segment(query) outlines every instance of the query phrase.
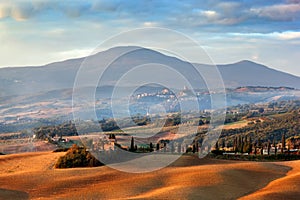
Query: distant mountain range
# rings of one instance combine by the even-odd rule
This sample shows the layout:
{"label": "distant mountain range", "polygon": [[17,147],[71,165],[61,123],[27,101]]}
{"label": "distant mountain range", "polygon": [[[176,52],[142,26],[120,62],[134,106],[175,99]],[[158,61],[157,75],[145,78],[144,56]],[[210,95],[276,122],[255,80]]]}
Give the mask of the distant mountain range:
{"label": "distant mountain range", "polygon": [[[77,72],[87,57],[73,59],[49,64],[37,67],[22,67],[0,68],[0,97],[15,95],[32,94],[54,90],[68,89],[73,87]],[[105,69],[107,62],[125,52],[130,51],[126,56],[122,56],[115,60],[106,71],[101,80],[102,85],[113,86],[119,80],[122,75],[135,66],[147,63],[156,63],[171,66],[184,76],[198,89],[205,88],[205,84],[204,80],[199,80],[199,77],[189,63],[183,61],[177,58],[168,56],[153,50],[137,47],[115,47],[106,51],[100,52],[87,58],[89,67],[84,73],[84,77],[88,80],[90,76],[94,74],[97,69]],[[290,87],[300,89],[300,77],[289,74],[272,69],[260,64],[249,61],[241,61],[236,63],[217,66],[223,79],[226,88],[233,88],[247,86]],[[178,84],[177,80],[165,74],[157,72],[156,76],[168,79],[169,83],[178,89],[184,86]],[[200,64],[194,64],[199,70],[207,74],[207,79],[215,79],[210,74],[211,66]],[[134,79],[131,83],[130,80],[124,87],[134,86]],[[82,87],[88,87],[91,85],[85,85]]]}

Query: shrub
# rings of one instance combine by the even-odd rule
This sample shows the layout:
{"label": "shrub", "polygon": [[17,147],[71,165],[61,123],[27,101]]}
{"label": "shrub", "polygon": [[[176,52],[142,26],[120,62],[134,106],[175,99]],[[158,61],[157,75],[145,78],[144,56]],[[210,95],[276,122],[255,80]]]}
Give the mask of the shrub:
{"label": "shrub", "polygon": [[59,148],[53,151],[54,152],[66,152],[70,149],[68,148]]}
{"label": "shrub", "polygon": [[220,150],[213,150],[210,152],[216,155],[223,155],[224,151]]}

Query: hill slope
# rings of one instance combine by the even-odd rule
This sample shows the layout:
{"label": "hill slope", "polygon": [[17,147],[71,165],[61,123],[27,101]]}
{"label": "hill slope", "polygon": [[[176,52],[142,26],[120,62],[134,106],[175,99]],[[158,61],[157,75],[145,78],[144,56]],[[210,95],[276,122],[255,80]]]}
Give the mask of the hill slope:
{"label": "hill slope", "polygon": [[[170,166],[155,172],[140,174],[135,174],[120,172],[105,166],[94,168],[60,169],[54,169],[53,166],[58,157],[65,153],[58,153],[44,152],[42,153],[31,153],[1,156],[0,159],[0,182],[1,186],[0,193],[0,199],[8,199],[12,193],[20,195],[20,199],[27,199],[30,195],[30,199],[146,199],[235,199],[254,192],[265,187],[271,193],[263,193],[262,199],[283,199],[286,197],[298,197],[299,191],[298,177],[293,176],[300,172],[298,167],[299,161],[289,162],[284,163],[250,162],[242,162],[202,159],[192,156],[183,156],[177,161]],[[280,189],[280,193],[276,194],[275,198],[272,194],[272,189],[267,186],[271,181],[276,182],[276,178],[279,181],[286,179],[292,182],[285,182],[285,187]],[[285,176],[291,168],[294,169]]]}

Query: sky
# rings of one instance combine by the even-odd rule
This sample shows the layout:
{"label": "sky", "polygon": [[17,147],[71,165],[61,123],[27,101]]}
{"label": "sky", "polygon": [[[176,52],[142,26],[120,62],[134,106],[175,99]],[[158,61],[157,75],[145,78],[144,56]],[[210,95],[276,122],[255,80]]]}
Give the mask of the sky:
{"label": "sky", "polygon": [[[298,63],[300,56],[300,0],[243,0],[239,1],[203,0],[170,1],[166,0],[139,1],[103,0],[87,0],[83,1],[73,0],[0,0],[0,67],[25,66],[41,65],[71,58],[86,56],[93,52],[101,43],[114,35],[137,28],[152,27],[159,27],[174,30],[184,34],[196,41],[201,45],[215,63],[220,64],[233,63],[242,60],[249,60],[263,64],[275,69],[300,76],[300,68]],[[179,47],[175,40],[174,44],[168,44],[168,48]],[[195,54],[194,62],[201,62]],[[155,35],[150,37],[155,40]]]}

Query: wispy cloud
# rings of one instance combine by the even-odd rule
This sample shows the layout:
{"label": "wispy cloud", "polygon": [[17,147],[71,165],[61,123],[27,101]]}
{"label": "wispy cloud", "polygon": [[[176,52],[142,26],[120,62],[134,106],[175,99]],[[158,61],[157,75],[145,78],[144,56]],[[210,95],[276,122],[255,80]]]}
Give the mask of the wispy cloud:
{"label": "wispy cloud", "polygon": [[11,17],[16,20],[19,21],[25,20],[29,18],[33,13],[33,8],[32,4],[29,4],[25,2],[18,2],[18,4],[14,3],[10,1],[5,1],[0,3],[0,18]]}
{"label": "wispy cloud", "polygon": [[280,4],[268,6],[257,8],[251,8],[250,11],[251,12],[259,17],[263,17],[268,18],[274,20],[280,20],[289,21],[296,20],[300,15],[300,4],[298,3],[294,3],[292,4]]}
{"label": "wispy cloud", "polygon": [[289,32],[278,33],[274,34],[277,35],[278,38],[286,40],[295,39],[300,39],[300,32],[288,31]]}
{"label": "wispy cloud", "polygon": [[286,31],[284,32],[280,32],[262,33],[229,33],[229,35],[242,37],[253,38],[267,38],[271,39],[286,40],[300,39],[300,32],[296,31]]}

